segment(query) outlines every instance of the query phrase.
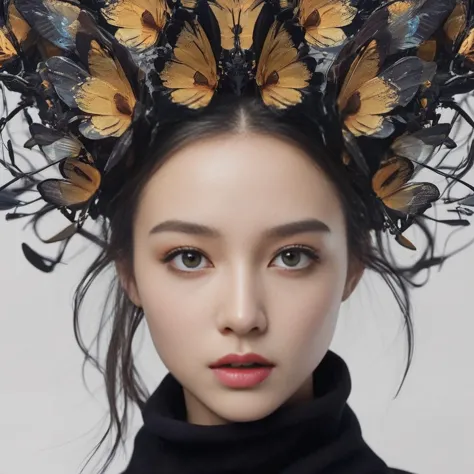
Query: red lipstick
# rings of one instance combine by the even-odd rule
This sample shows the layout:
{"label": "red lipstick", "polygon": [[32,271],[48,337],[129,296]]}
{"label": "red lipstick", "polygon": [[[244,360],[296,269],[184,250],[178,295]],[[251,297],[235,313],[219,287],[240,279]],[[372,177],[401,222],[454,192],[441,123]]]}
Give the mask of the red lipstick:
{"label": "red lipstick", "polygon": [[270,374],[275,365],[270,361],[258,354],[250,353],[244,355],[230,354],[218,360],[210,365],[218,379],[221,383],[231,388],[247,388],[255,386],[265,380]]}

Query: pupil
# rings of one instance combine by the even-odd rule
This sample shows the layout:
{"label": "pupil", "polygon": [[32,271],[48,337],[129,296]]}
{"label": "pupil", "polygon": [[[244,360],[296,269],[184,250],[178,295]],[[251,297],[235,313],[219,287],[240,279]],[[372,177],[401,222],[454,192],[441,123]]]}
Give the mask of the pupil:
{"label": "pupil", "polygon": [[[291,259],[292,261],[291,256],[299,255],[299,252],[291,251],[286,251],[283,255],[283,257],[281,258],[285,259],[289,254],[290,256],[290,261],[289,266],[292,266]],[[300,258],[296,258],[296,262],[293,262],[294,265],[298,264],[300,260]],[[286,261],[285,263],[287,263]]]}

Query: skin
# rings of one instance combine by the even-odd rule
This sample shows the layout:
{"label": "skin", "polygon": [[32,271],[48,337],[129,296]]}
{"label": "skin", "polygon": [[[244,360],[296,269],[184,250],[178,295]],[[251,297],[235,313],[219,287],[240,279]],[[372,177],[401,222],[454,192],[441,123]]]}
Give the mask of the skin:
{"label": "skin", "polygon": [[[143,308],[154,345],[163,363],[183,386],[188,422],[204,426],[261,419],[285,404],[304,402],[313,396],[312,373],[326,353],[333,337],[340,307],[356,286],[364,270],[347,253],[346,230],[342,207],[332,184],[311,158],[292,144],[275,137],[245,133],[219,136],[195,142],[170,156],[153,175],[143,190],[134,223],[134,265],[132,278],[120,275],[124,287],[134,304]],[[221,384],[209,365],[229,353],[242,353],[256,352],[276,364],[271,375],[259,385],[244,389],[232,389]],[[194,222],[216,228],[222,236],[214,237],[171,231],[149,233],[156,225],[172,219]],[[327,229],[270,238],[264,234],[269,228],[304,219],[318,219]],[[168,264],[160,261],[166,254],[180,246],[194,247],[195,251],[178,254]],[[317,252],[316,262],[299,249],[282,250],[300,244]]]}

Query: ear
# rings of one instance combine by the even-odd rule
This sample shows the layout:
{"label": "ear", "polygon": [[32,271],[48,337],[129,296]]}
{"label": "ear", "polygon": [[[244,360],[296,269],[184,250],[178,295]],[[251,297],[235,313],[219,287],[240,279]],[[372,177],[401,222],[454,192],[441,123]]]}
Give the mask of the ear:
{"label": "ear", "polygon": [[116,271],[122,288],[134,305],[138,307],[142,307],[141,302],[135,279],[133,276],[133,272],[129,270],[127,271],[122,263],[118,262],[115,262]]}
{"label": "ear", "polygon": [[363,275],[365,270],[365,266],[359,260],[355,258],[351,258],[349,263],[347,275],[346,282],[343,293],[342,302],[346,301],[353,292],[357,286]]}

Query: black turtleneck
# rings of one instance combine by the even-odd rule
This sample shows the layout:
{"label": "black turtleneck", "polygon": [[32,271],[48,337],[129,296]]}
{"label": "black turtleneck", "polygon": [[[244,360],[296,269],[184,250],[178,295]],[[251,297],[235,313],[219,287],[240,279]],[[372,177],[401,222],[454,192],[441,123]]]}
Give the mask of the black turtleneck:
{"label": "black turtleneck", "polygon": [[346,363],[334,352],[329,350],[313,374],[314,398],[308,402],[283,406],[263,419],[250,422],[239,422],[214,426],[195,425],[187,422],[184,397],[182,387],[169,372],[148,400],[142,412],[144,422],[135,439],[132,457],[127,468],[122,474],[397,474],[409,474],[388,467],[371,449],[363,439],[357,417],[347,403],[351,388],[351,378]]}

